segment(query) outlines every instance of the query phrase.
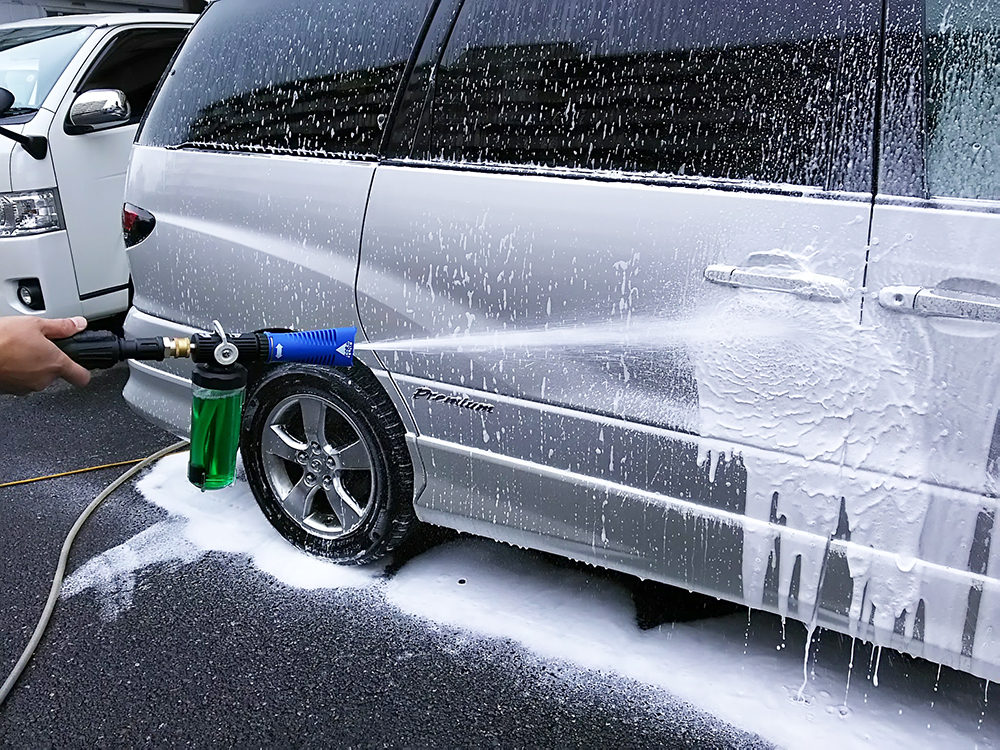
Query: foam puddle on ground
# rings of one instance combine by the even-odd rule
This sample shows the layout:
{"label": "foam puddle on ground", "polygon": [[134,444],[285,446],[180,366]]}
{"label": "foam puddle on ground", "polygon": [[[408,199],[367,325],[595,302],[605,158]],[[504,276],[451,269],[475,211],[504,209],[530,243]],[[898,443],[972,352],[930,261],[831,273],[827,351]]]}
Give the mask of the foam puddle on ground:
{"label": "foam puddle on ground", "polygon": [[187,451],[164,458],[139,480],[137,487],[147,500],[165,510],[169,516],[126,542],[84,563],[64,582],[63,597],[69,597],[88,589],[94,589],[102,598],[102,607],[107,616],[115,616],[117,605],[130,606],[130,598],[117,592],[133,590],[137,573],[153,565],[177,566],[195,562],[209,552],[221,552],[248,557],[257,568],[291,587],[310,589],[370,586],[381,574],[381,569],[338,566],[300,552],[283,540],[268,523],[257,505],[247,484],[243,480],[226,489],[204,493],[187,482]]}
{"label": "foam puddle on ground", "polygon": [[[754,614],[748,639],[747,618],[739,615],[640,631],[629,592],[614,582],[582,570],[557,566],[543,556],[480,539],[466,538],[437,547],[410,561],[390,580],[380,567],[344,568],[306,555],[285,542],[266,522],[245,483],[205,494],[186,483],[186,453],[161,460],[137,485],[148,501],[168,512],[168,517],[122,544],[80,565],[65,582],[64,598],[92,591],[108,619],[131,604],[137,576],[149,567],[151,574],[193,563],[212,551],[247,557],[259,570],[292,587],[307,589],[369,588],[401,611],[434,624],[437,631],[455,629],[466,643],[469,636],[512,639],[540,657],[649,684],[733,725],[788,748],[1000,748],[1000,713],[995,702],[984,709],[985,682],[947,670],[936,693],[934,665],[881,654],[876,689],[870,647],[857,644],[846,711],[844,705],[850,649],[833,636],[815,642],[808,668],[810,676],[801,701],[796,699],[803,675],[804,627],[790,622],[784,639],[778,618]],[[622,689],[636,689],[633,681]]]}

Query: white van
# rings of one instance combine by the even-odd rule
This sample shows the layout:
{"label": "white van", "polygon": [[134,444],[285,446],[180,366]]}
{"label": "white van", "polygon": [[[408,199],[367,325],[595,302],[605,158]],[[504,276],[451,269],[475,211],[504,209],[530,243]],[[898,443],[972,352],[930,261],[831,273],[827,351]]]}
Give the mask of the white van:
{"label": "white van", "polygon": [[56,317],[80,314],[99,319],[124,311],[129,304],[129,272],[121,235],[121,209],[128,158],[138,124],[162,74],[196,15],[135,13],[60,17],[0,25],[0,87],[13,94],[13,102],[0,116],[0,315],[27,314]]}

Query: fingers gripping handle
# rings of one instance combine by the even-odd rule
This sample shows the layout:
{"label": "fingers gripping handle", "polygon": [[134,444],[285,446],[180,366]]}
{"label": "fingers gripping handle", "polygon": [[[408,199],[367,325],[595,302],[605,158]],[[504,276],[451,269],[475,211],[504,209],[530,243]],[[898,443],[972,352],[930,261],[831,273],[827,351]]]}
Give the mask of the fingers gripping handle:
{"label": "fingers gripping handle", "polygon": [[268,361],[274,363],[291,362],[350,367],[352,363],[355,337],[357,330],[354,326],[328,329],[287,333],[265,333],[268,343]]}

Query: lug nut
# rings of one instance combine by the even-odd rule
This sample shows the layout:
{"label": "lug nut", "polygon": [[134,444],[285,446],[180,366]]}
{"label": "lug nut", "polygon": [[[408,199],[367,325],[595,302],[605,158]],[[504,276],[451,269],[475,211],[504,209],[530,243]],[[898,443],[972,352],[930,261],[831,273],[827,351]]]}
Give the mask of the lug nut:
{"label": "lug nut", "polygon": [[308,460],[308,455],[304,452],[299,452],[296,457],[297,462],[301,464],[305,464]]}

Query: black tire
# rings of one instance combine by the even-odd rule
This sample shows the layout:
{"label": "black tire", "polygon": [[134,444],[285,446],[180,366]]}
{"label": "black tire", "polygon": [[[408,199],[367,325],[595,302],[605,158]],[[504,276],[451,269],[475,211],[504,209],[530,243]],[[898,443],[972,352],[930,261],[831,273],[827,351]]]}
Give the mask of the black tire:
{"label": "black tire", "polygon": [[394,550],[414,524],[412,464],[405,440],[405,429],[391,401],[372,373],[359,363],[349,369],[293,364],[268,369],[250,386],[244,411],[240,443],[246,475],[254,495],[269,522],[291,543],[308,552],[347,564],[371,563]]}

